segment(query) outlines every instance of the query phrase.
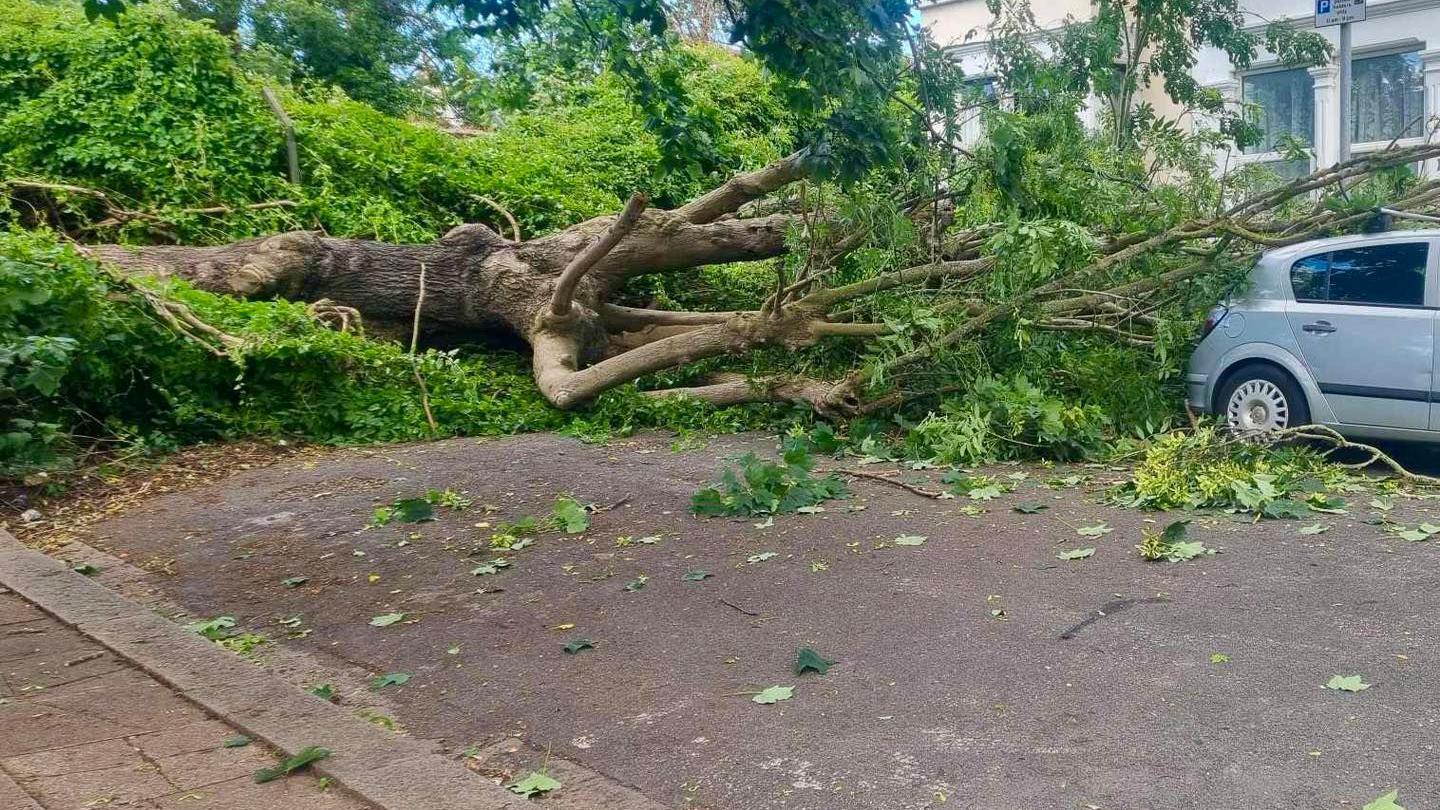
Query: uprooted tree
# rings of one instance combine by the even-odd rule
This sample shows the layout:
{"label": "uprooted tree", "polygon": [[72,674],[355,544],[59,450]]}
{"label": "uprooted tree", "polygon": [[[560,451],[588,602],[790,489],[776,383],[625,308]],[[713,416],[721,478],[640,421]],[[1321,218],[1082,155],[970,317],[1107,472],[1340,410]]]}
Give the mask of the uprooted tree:
{"label": "uprooted tree", "polygon": [[[778,196],[808,175],[804,152],[740,176],[677,208],[656,211],[637,193],[617,215],[592,219],[553,234],[526,240],[509,239],[482,224],[459,225],[431,245],[398,245],[297,231],[215,247],[91,247],[94,256],[130,271],[182,277],[203,290],[252,298],[278,297],[314,302],[373,321],[410,322],[442,330],[508,330],[532,345],[534,376],[545,398],[566,409],[640,377],[714,357],[740,355],[769,345],[797,349],[831,338],[870,340],[912,329],[917,332],[906,349],[832,380],[780,374],[758,380],[726,374],[703,385],[654,391],[656,395],[680,393],[720,404],[783,400],[807,403],[825,414],[851,414],[929,392],[896,384],[900,372],[1007,322],[1023,321],[1034,329],[1085,332],[1140,346],[1150,343],[1156,308],[1180,284],[1245,263],[1256,251],[1361,226],[1376,215],[1376,206],[1338,205],[1369,177],[1440,156],[1440,145],[1428,144],[1369,154],[1232,202],[1215,214],[1122,233],[1090,232],[1084,260],[1060,268],[1042,282],[997,297],[986,282],[1000,260],[993,237],[1004,223],[950,229],[943,192],[903,208],[936,238],[924,260],[848,283],[831,283],[844,256],[865,241],[863,228],[822,239],[799,239],[825,211],[803,211]],[[758,308],[746,311],[679,311],[621,305],[614,300],[628,279],[704,266],[777,257],[799,248],[810,253],[793,273],[778,269],[773,291]],[[922,329],[863,318],[865,298],[922,290],[941,325]],[[1440,178],[1413,183],[1383,206],[1391,212],[1421,212],[1440,201]]]}

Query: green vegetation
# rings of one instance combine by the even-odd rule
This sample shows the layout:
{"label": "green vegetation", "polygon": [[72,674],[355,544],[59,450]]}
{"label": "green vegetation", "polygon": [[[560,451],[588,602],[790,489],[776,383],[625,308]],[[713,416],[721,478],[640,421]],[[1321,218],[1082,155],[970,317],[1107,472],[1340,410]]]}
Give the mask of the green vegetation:
{"label": "green vegetation", "polygon": [[[80,462],[89,452],[110,451],[138,454],[171,450],[187,442],[242,436],[303,439],[324,443],[407,441],[432,437],[412,372],[411,358],[401,346],[327,328],[308,315],[304,305],[285,302],[250,302],[198,292],[174,281],[162,287],[167,296],[190,307],[202,320],[242,339],[243,345],[219,357],[209,344],[182,336],[157,317],[144,289],[104,271],[47,232],[0,232],[0,473],[14,476]],[[611,392],[583,411],[561,412],[549,406],[537,393],[523,358],[491,351],[427,351],[416,358],[441,435],[503,435],[536,430],[559,430],[594,440],[659,425],[686,431],[727,431],[763,424],[777,411],[712,407],[693,402],[646,398],[632,388]]]}
{"label": "green vegetation", "polygon": [[709,516],[750,516],[792,513],[804,509],[816,507],[825,501],[848,496],[848,490],[843,481],[833,474],[818,477],[811,475],[815,464],[807,446],[801,441],[791,440],[786,443],[781,463],[761,460],[751,452],[736,460],[735,466],[722,469],[717,484],[699,490],[692,498],[692,510],[697,514]]}
{"label": "green vegetation", "polygon": [[1239,441],[1213,428],[1205,427],[1187,432],[1175,432],[1158,438],[1147,450],[1129,482],[1117,488],[1113,494],[1119,504],[1150,509],[1171,509],[1222,508],[1256,513],[1257,517],[1280,518],[1301,518],[1312,512],[1332,512],[1343,509],[1345,502],[1328,493],[1355,488],[1345,470],[1327,463],[1322,453],[1304,446],[1271,447]]}

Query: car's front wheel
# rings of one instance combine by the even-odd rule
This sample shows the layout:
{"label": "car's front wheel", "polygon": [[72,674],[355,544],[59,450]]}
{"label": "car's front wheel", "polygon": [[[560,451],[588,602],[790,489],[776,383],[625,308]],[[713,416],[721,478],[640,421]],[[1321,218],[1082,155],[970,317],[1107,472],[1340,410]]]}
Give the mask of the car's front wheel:
{"label": "car's front wheel", "polygon": [[1228,377],[1217,397],[1217,402],[1231,429],[1241,434],[1268,433],[1291,427],[1308,424],[1310,420],[1307,403],[1298,385],[1289,374],[1273,366],[1254,364],[1239,368]]}

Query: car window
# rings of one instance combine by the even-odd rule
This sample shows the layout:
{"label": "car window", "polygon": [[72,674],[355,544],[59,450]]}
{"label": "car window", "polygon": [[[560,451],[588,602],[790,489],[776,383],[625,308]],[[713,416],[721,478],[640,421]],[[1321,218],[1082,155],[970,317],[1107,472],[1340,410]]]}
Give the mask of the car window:
{"label": "car window", "polygon": [[1295,299],[1302,301],[1323,301],[1328,299],[1328,287],[1329,253],[1326,253],[1298,260],[1292,267],[1291,278]]}
{"label": "car window", "polygon": [[1291,267],[1292,286],[1297,300],[1408,306],[1423,306],[1428,246],[1425,242],[1377,245],[1340,250],[1301,259]]}

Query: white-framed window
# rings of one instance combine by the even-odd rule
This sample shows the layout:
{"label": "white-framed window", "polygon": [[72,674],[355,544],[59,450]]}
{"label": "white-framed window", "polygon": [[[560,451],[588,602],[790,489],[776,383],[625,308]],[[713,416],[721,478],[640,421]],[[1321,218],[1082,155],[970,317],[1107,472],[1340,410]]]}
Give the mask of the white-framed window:
{"label": "white-framed window", "polygon": [[1354,144],[1423,136],[1425,125],[1423,71],[1419,48],[1405,51],[1357,58],[1352,61],[1351,126],[1351,139]]}
{"label": "white-framed window", "polygon": [[1277,152],[1281,142],[1291,136],[1306,144],[1313,144],[1314,122],[1314,79],[1304,67],[1244,74],[1241,78],[1241,97],[1254,121],[1263,132],[1260,142],[1244,148],[1247,154]]}

